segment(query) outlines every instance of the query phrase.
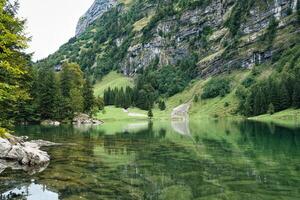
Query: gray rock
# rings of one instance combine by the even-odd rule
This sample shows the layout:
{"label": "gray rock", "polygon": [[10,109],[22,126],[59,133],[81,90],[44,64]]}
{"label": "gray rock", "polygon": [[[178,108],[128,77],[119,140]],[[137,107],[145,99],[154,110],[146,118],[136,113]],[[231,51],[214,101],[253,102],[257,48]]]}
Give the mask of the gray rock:
{"label": "gray rock", "polygon": [[100,17],[106,12],[113,7],[117,5],[117,0],[95,0],[95,1],[86,13],[80,18],[76,28],[76,36],[78,36],[84,32],[89,25],[91,25],[94,21]]}
{"label": "gray rock", "polygon": [[73,124],[78,125],[99,125],[103,124],[103,122],[99,120],[91,118],[89,115],[81,113],[77,114],[73,119]]}
{"label": "gray rock", "polygon": [[0,173],[4,171],[5,169],[9,167],[13,169],[23,169],[26,171],[37,171],[33,168],[39,168],[44,166],[48,164],[50,160],[50,156],[45,151],[39,150],[43,146],[49,146],[56,145],[55,143],[39,140],[27,142],[23,142],[24,138],[19,138],[11,135],[7,138],[0,138]]}
{"label": "gray rock", "polygon": [[58,121],[49,120],[45,120],[41,122],[41,125],[48,126],[59,126],[61,123]]}

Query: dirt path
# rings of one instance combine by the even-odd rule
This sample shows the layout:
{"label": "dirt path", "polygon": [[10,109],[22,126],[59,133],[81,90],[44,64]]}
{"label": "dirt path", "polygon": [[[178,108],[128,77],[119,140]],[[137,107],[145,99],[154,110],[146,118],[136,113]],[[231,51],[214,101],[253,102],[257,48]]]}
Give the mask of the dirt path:
{"label": "dirt path", "polygon": [[171,114],[171,119],[179,119],[188,120],[189,116],[188,112],[190,108],[192,102],[190,101],[184,104],[181,104],[181,105],[173,109],[172,113]]}

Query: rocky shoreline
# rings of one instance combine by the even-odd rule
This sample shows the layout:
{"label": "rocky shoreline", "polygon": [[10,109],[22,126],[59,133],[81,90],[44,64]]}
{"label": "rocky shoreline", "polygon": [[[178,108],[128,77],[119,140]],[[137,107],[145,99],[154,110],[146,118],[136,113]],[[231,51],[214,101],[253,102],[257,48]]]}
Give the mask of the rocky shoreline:
{"label": "rocky shoreline", "polygon": [[51,146],[58,145],[58,144],[46,141],[40,140],[27,141],[28,137],[16,137],[7,133],[7,137],[3,138],[0,138],[0,174],[7,168],[17,169],[21,169],[28,172],[32,174],[43,171],[46,168],[50,161],[50,157],[47,152],[40,150],[41,147]]}
{"label": "rocky shoreline", "polygon": [[[70,123],[74,125],[102,125],[104,122],[98,119],[93,118],[86,114],[82,113],[78,113],[73,119],[73,120],[68,123]],[[45,120],[41,122],[41,125],[48,126],[58,126],[62,124],[62,122],[53,120]]]}

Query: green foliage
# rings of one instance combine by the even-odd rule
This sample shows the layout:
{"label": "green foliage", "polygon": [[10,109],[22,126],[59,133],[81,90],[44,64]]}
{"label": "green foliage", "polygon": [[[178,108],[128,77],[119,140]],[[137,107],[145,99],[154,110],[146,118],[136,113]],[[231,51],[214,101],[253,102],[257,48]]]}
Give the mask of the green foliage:
{"label": "green foliage", "polygon": [[226,78],[220,77],[222,78],[212,78],[204,87],[204,89],[202,95],[201,94],[202,99],[206,99],[213,98],[220,96],[224,97],[224,96],[230,92],[230,80]]}
{"label": "green foliage", "polygon": [[161,111],[164,111],[166,109],[166,105],[164,101],[162,101],[162,100],[158,102],[158,106]]}
{"label": "green foliage", "polygon": [[278,22],[275,17],[272,17],[270,20],[269,25],[266,32],[262,37],[262,41],[264,42],[268,49],[269,48],[271,47],[276,36],[277,29],[278,25]]}
{"label": "green foliage", "polygon": [[54,76],[54,72],[46,69],[41,69],[39,72],[37,81],[38,87],[37,89],[38,93],[38,98],[37,100],[39,113],[42,119],[53,119],[56,117],[57,111],[58,113],[57,107],[59,103],[58,95],[59,89]]}
{"label": "green foliage", "polygon": [[243,79],[242,85],[246,88],[248,88],[253,85],[256,81],[254,76],[252,75],[248,77],[244,80]]}
{"label": "green foliage", "polygon": [[239,32],[240,27],[242,23],[246,18],[250,9],[249,9],[252,5],[254,2],[255,1],[247,0],[241,0],[237,1],[229,18],[226,22],[225,24],[229,29],[233,36],[237,35]]}
{"label": "green foliage", "polygon": [[277,69],[272,75],[265,79],[258,81],[253,85],[248,88],[244,87],[238,91],[236,93],[241,102],[239,110],[243,114],[248,116],[252,116],[259,115],[267,113],[272,113],[284,110],[292,106],[299,107],[300,97],[300,67],[299,63],[300,55],[300,50],[299,45],[297,45],[291,49],[285,51],[281,56],[278,61],[274,64]]}
{"label": "green foliage", "polygon": [[199,95],[195,95],[193,99],[193,100],[195,103],[199,102]]}
{"label": "green foliage", "polygon": [[[125,109],[126,109],[134,105],[134,90],[128,86],[128,87],[125,88],[125,90],[122,88],[116,88],[112,89],[109,87],[104,93],[104,104],[107,106],[111,105],[115,105],[117,107],[121,107]],[[141,97],[142,99],[142,96]]]}
{"label": "green foliage", "polygon": [[83,109],[85,113],[90,113],[92,110],[95,103],[95,100],[93,87],[91,82],[89,78],[87,78],[83,86],[83,95],[84,109]]}
{"label": "green foliage", "polygon": [[148,114],[149,119],[152,119],[153,118],[153,114],[152,109],[149,109]]}
{"label": "green foliage", "polygon": [[[46,119],[65,120],[72,119],[75,113],[82,112],[91,113],[95,105],[95,98],[93,94],[93,87],[89,79],[84,80],[83,73],[80,69],[79,65],[72,63],[64,63],[62,66],[63,70],[59,73],[55,73],[53,69],[49,69],[46,67],[39,68],[36,76],[33,80],[32,87],[31,86],[32,101],[27,103],[37,106],[36,113],[33,109],[28,115],[35,116],[34,121],[44,120]],[[27,117],[27,119],[23,121],[30,121]],[[96,105],[99,107],[101,105]]]}
{"label": "green foliage", "polygon": [[28,89],[29,87],[27,79],[29,79],[29,72],[28,74],[29,66],[29,57],[23,53],[26,47],[27,39],[24,35],[23,31],[24,29],[24,22],[17,18],[17,14],[18,4],[12,5],[10,1],[4,0],[0,0],[0,30],[1,34],[0,39],[0,111],[0,127],[4,127],[9,128],[13,125],[15,118],[15,114],[18,110],[18,103],[22,103],[29,99]]}
{"label": "green foliage", "polygon": [[70,91],[70,102],[72,106],[73,112],[73,113],[78,112],[83,112],[84,106],[84,99],[82,93],[82,91],[77,88],[72,88]]}
{"label": "green foliage", "polygon": [[273,104],[271,102],[268,107],[268,109],[267,113],[271,115],[273,115],[275,112],[275,108]]}
{"label": "green foliage", "polygon": [[297,6],[296,10],[297,14],[297,23],[300,24],[300,0],[297,0]]}
{"label": "green foliage", "polygon": [[0,138],[7,138],[8,131],[5,129],[0,127]]}

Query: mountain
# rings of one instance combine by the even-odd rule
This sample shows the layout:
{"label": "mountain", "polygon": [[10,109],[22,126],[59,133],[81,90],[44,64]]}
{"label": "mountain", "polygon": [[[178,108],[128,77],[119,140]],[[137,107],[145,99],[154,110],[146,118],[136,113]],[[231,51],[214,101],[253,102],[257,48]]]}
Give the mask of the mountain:
{"label": "mountain", "polygon": [[96,0],[84,15],[79,19],[76,29],[76,36],[78,36],[84,32],[88,26],[92,24],[96,19],[100,18],[103,14],[116,5],[117,1],[115,0]]}
{"label": "mountain", "polygon": [[[197,73],[202,76],[219,73],[228,68],[237,67],[249,68],[256,62],[264,62],[282,50],[296,43],[292,38],[296,36],[299,27],[294,25],[296,18],[288,14],[296,11],[297,0],[252,1],[248,0],[239,1],[235,0],[221,0],[155,1],[148,0],[144,1],[132,0],[125,4],[120,1],[108,0],[96,0],[92,6],[83,17],[79,20],[76,32],[77,38],[73,38],[58,51],[47,59],[57,64],[65,60],[76,61],[85,69],[95,69],[95,73],[115,56],[113,67],[121,70],[127,75],[132,74],[140,68],[147,67],[154,59],[159,59],[159,66],[174,65],[180,60],[195,52],[199,57]],[[278,32],[287,36],[286,41],[277,40],[272,48],[259,45],[261,39],[273,17],[279,21]]]}
{"label": "mountain", "polygon": [[[99,79],[115,69],[127,76],[134,76],[138,74],[145,74],[145,70],[152,71],[151,88],[161,95],[171,96],[183,90],[193,79],[210,77],[238,70],[251,70],[259,66],[273,66],[284,60],[284,56],[292,49],[297,62],[299,47],[299,23],[300,19],[299,0],[184,0],[97,0],[83,17],[79,20],[76,37],[72,38],[55,53],[36,64],[38,65],[52,67],[66,61],[78,63],[85,73]],[[261,71],[271,71],[265,69]]]}

